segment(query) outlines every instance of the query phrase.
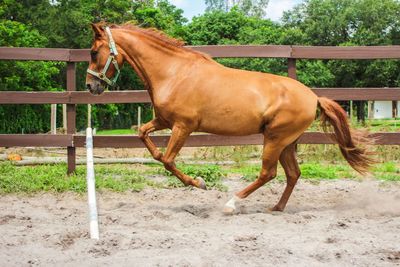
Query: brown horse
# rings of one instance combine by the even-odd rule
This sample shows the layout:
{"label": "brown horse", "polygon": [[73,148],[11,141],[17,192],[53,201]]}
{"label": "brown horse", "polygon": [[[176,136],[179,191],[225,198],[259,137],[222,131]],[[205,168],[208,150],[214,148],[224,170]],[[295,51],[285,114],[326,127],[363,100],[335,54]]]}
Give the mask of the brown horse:
{"label": "brown horse", "polygon": [[[233,213],[235,210],[235,202],[246,197],[276,176],[278,160],[281,164],[287,177],[287,185],[280,200],[272,210],[282,212],[301,173],[296,159],[295,148],[296,141],[315,119],[318,106],[323,124],[333,126],[333,135],[338,144],[343,155],[350,165],[359,172],[364,173],[373,161],[368,156],[368,150],[357,145],[366,142],[362,135],[350,129],[344,110],[334,101],[316,95],[306,86],[291,78],[264,73],[247,71],[229,68],[219,64],[206,55],[184,47],[180,41],[173,39],[154,29],[144,29],[131,25],[113,25],[104,28],[101,24],[92,24],[95,37],[91,49],[91,59],[86,80],[88,90],[94,94],[101,94],[107,84],[113,85],[118,77],[119,69],[125,61],[129,63],[144,82],[154,106],[156,118],[140,127],[139,136],[155,159],[163,163],[165,167],[185,184],[205,189],[205,183],[201,178],[193,179],[177,169],[174,163],[175,158],[184,144],[187,137],[193,132],[205,132],[222,135],[233,135],[238,136],[262,133],[264,137],[261,172],[257,180],[233,196],[225,206],[224,212]],[[165,154],[160,152],[149,137],[149,133],[166,128],[172,129],[172,133]]]}

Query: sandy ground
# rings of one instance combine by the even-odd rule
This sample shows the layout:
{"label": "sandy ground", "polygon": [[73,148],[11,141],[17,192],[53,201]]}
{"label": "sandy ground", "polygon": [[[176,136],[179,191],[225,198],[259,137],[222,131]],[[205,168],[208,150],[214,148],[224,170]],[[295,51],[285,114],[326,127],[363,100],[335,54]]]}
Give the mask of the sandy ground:
{"label": "sandy ground", "polygon": [[[66,148],[43,148],[39,147],[33,148],[18,147],[2,148],[0,146],[0,154],[20,154],[22,158],[27,157],[31,157],[54,156],[59,157],[66,156],[67,152]],[[150,154],[146,148],[94,148],[94,158],[123,158],[142,157],[151,158]],[[214,147],[183,147],[179,154],[179,159],[185,159],[189,158],[192,159],[200,157],[202,159],[213,153]],[[77,158],[86,158],[86,148],[77,148],[76,150]],[[254,155],[259,159],[261,152]],[[233,147],[226,147],[228,151]],[[255,146],[253,147],[259,147],[261,150],[261,146]]]}
{"label": "sandy ground", "polygon": [[86,197],[71,194],[55,195],[46,194],[31,197],[13,196],[0,196],[0,266],[211,266],[400,266],[400,184],[390,183],[346,181],[324,181],[317,185],[303,181],[299,183],[284,213],[267,213],[267,208],[274,205],[283,189],[283,184],[276,182],[262,188],[240,204],[240,213],[232,216],[224,216],[220,210],[233,192],[245,185],[234,177],[227,181],[229,192],[207,191],[192,189],[147,189],[137,193],[120,194],[105,192],[98,194],[101,236],[99,241],[89,240],[88,235],[88,219]]}

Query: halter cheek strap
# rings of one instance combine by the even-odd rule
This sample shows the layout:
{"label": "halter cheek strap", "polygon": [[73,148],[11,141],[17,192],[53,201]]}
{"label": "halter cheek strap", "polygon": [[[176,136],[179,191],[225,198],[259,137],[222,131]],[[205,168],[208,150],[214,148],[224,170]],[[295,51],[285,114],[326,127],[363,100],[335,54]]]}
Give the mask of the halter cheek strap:
{"label": "halter cheek strap", "polygon": [[[118,63],[115,57],[119,54],[116,48],[116,45],[113,38],[109,27],[106,27],[105,30],[108,36],[109,42],[109,44],[110,54],[104,67],[102,71],[100,72],[96,72],[90,69],[87,69],[87,73],[88,73],[94,76],[108,84],[108,85],[112,87],[115,86],[116,82],[118,79],[120,74],[120,70],[118,64]],[[115,68],[115,72],[114,77],[110,78],[107,77],[106,74],[112,62]]]}

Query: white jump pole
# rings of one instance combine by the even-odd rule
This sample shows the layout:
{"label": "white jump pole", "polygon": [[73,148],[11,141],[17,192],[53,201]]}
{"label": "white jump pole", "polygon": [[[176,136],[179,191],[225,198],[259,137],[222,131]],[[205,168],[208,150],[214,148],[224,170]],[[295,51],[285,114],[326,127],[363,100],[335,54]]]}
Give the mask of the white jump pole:
{"label": "white jump pole", "polygon": [[90,239],[99,239],[99,234],[98,219],[96,199],[95,186],[94,162],[93,159],[93,135],[91,125],[91,106],[89,103],[88,108],[88,126],[86,130],[86,143],[87,157],[86,155],[87,163],[87,180],[88,202],[89,207],[90,229]]}

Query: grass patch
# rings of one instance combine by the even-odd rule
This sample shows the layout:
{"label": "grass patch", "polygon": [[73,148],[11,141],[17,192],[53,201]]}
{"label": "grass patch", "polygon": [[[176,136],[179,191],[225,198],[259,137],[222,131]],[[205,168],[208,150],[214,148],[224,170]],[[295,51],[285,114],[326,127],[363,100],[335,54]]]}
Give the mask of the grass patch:
{"label": "grass patch", "polygon": [[194,158],[198,160],[209,160],[211,159],[220,161],[223,160],[232,160],[238,165],[244,164],[245,161],[252,159],[260,159],[262,152],[262,146],[258,145],[246,145],[244,146],[230,146],[222,147],[222,146],[198,148],[193,154]]}
{"label": "grass patch", "polygon": [[379,164],[374,167],[374,172],[394,172],[394,173],[398,172],[398,169],[395,163],[393,162],[387,162],[385,163]]}
{"label": "grass patch", "polygon": [[[301,174],[301,179],[312,180],[323,180],[347,178],[355,178],[359,176],[347,163],[343,163],[313,162],[309,162],[300,164]],[[400,181],[400,167],[394,162],[378,163],[372,168],[371,172],[374,178],[378,180],[396,181]],[[256,180],[260,171],[260,166],[253,164],[247,164],[249,165],[231,167],[226,169],[226,172],[231,173],[239,174],[243,176],[243,179],[250,182]],[[282,168],[278,166],[278,173],[277,180],[285,180],[284,172]]]}
{"label": "grass patch", "polygon": [[137,131],[132,129],[112,129],[108,130],[98,130],[96,131],[96,135],[130,135],[137,134]]}
{"label": "grass patch", "polygon": [[397,165],[393,162],[385,162],[387,163],[378,164],[374,167],[373,171],[374,175],[377,179],[389,181],[400,181],[400,170],[398,165]]}
{"label": "grass patch", "polygon": [[397,131],[400,126],[400,119],[396,118],[393,119],[378,119],[366,120],[365,127],[370,130],[368,131],[375,132],[393,132]]}
{"label": "grass patch", "polygon": [[[51,165],[31,166],[18,167],[8,163],[0,163],[0,194],[11,193],[25,193],[48,192],[63,192],[70,191],[80,193],[86,192],[86,171],[85,166],[78,166],[75,174],[70,176],[66,175],[66,164]],[[96,179],[96,190],[109,190],[118,192],[129,191],[139,191],[148,186],[153,186],[157,187],[161,185],[146,179],[143,175],[136,170],[131,168],[127,168],[122,165],[100,165],[95,167]]]}
{"label": "grass patch", "polygon": [[[365,122],[357,122],[355,118],[352,118],[350,121],[351,127],[359,129],[365,129],[371,132],[393,132],[397,131],[400,125],[400,118],[382,119],[366,119]],[[313,122],[311,126],[308,130],[311,131],[311,130],[316,131],[321,131],[320,123],[319,119],[318,119]]]}
{"label": "grass patch", "polygon": [[[72,191],[70,192],[82,193],[86,192],[86,170],[85,166],[78,166],[75,174],[70,176],[66,175],[66,164],[17,167],[8,162],[4,162],[0,164],[0,194],[15,193],[60,192]],[[118,164],[116,165],[99,165],[95,166],[96,179],[96,189],[100,191],[103,190],[109,190],[118,192],[131,191],[139,191],[146,187],[163,187],[167,186],[172,188],[184,186],[180,180],[158,165],[146,165]],[[223,179],[228,173],[239,174],[247,181],[253,181],[258,177],[260,170],[260,164],[246,164],[222,167],[215,165],[182,165],[178,166],[184,173],[194,178],[200,177],[205,180],[207,187],[223,191],[227,189],[222,183]],[[360,177],[347,163],[309,162],[300,165],[303,180],[317,181],[329,179],[351,178]],[[387,162],[375,165],[372,171],[373,176],[378,180],[395,181],[400,181],[400,172],[398,163],[392,162]],[[160,175],[166,176],[166,181],[161,183],[152,181],[149,176]],[[277,179],[281,181],[286,181],[283,169],[279,166]]]}
{"label": "grass patch", "polygon": [[309,179],[329,179],[350,178],[355,178],[356,176],[353,170],[349,166],[337,164],[331,164],[311,163],[305,163],[300,165],[300,169],[302,174],[302,178]]}
{"label": "grass patch", "polygon": [[227,171],[231,173],[240,174],[245,181],[249,181],[250,182],[256,180],[260,172],[261,166],[259,165],[253,164],[249,164],[247,165],[239,165],[232,167],[230,167]]}
{"label": "grass patch", "polygon": [[[221,191],[225,191],[228,189],[222,183],[222,178],[226,176],[226,173],[222,171],[220,167],[216,165],[181,165],[177,168],[184,173],[194,178],[199,177],[203,178],[205,182],[208,189],[216,189]],[[183,187],[183,183],[176,177],[174,176],[168,171],[160,167],[160,174],[165,175],[168,177],[167,181],[167,185],[172,188]]]}

